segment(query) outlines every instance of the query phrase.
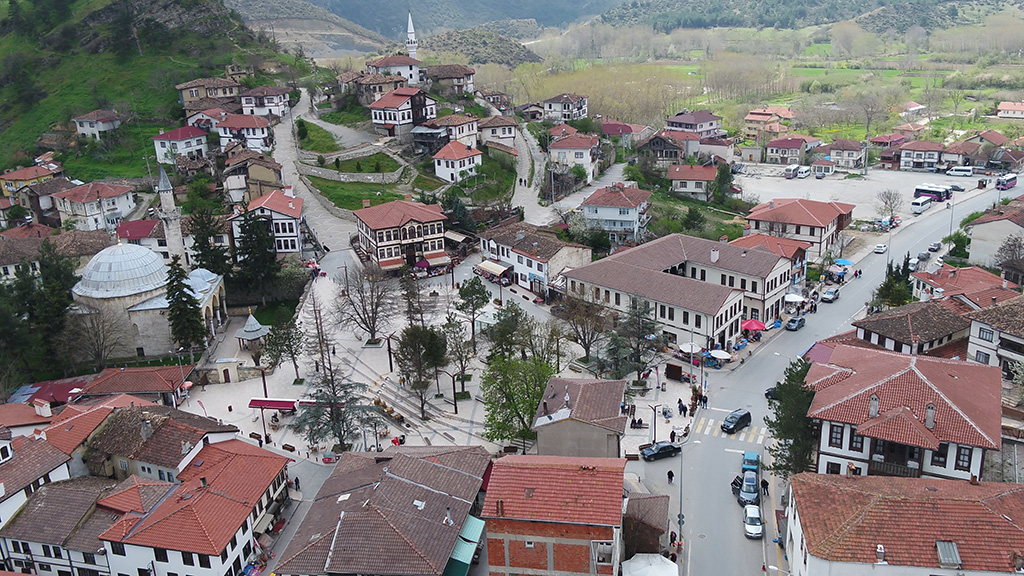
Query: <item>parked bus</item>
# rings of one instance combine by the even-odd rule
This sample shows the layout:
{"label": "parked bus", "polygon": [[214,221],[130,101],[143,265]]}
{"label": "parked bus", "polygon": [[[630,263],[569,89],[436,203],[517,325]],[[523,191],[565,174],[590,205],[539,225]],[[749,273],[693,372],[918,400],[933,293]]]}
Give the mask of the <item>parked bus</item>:
{"label": "parked bus", "polygon": [[916,187],[914,194],[914,198],[930,197],[935,202],[946,201],[952,197],[952,190],[946,186],[931,184],[921,184]]}
{"label": "parked bus", "polygon": [[996,189],[1001,190],[1006,190],[1015,187],[1017,183],[1017,174],[1009,174],[997,178],[995,185]]}
{"label": "parked bus", "polygon": [[795,164],[791,164],[785,168],[784,173],[786,179],[792,179],[796,177],[800,166]]}
{"label": "parked bus", "polygon": [[931,208],[932,202],[932,198],[927,196],[923,196],[914,199],[911,204],[911,210],[913,214],[920,214],[927,210]]}

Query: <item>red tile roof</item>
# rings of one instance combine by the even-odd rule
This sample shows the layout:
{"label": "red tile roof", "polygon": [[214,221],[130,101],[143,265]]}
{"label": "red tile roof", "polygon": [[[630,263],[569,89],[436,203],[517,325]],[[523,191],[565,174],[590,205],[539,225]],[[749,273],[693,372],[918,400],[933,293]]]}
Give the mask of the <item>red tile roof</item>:
{"label": "red tile roof", "polygon": [[180,128],[174,129],[152,137],[151,140],[166,141],[171,141],[175,142],[197,138],[205,138],[208,133],[194,126],[186,126]]}
{"label": "red tile roof", "polygon": [[587,98],[586,96],[570,93],[564,93],[542,101],[545,103],[575,103]]}
{"label": "red tile roof", "polygon": [[775,139],[768,142],[767,146],[768,148],[791,149],[802,149],[806,144],[805,140],[794,136],[781,138]]}
{"label": "red tile roof", "polygon": [[[807,415],[819,420],[845,423],[857,426],[860,434],[870,436],[860,428],[895,410],[907,408],[915,421],[924,422],[927,404],[935,405],[935,427],[928,431],[939,442],[949,442],[998,450],[1001,440],[1001,371],[999,367],[882,351],[872,351],[864,348],[838,344],[826,365],[813,363],[805,381],[815,388],[815,396]],[[938,445],[933,443],[921,444],[920,430],[911,427],[905,418],[895,421],[890,422],[883,430],[887,436],[903,438],[902,443],[929,448]],[[879,398],[879,417],[871,418],[869,412],[871,395]]]}
{"label": "red tile roof", "polygon": [[671,165],[668,170],[667,175],[668,180],[675,180],[698,181],[709,182],[714,180],[717,177],[718,169],[714,166]]}
{"label": "red tile roof", "polygon": [[578,130],[570,125],[563,123],[553,127],[548,130],[549,135],[555,138],[572,135],[578,133]]}
{"label": "red tile roof", "polygon": [[730,242],[730,244],[747,248],[752,248],[756,246],[763,246],[769,250],[788,259],[794,259],[801,250],[805,251],[813,245],[809,243],[792,239],[757,233],[740,237]]}
{"label": "red tile roof", "polygon": [[380,109],[397,108],[401,106],[413,96],[421,92],[419,88],[402,87],[391,91],[385,94],[379,99],[371,104],[368,108],[375,109]]}
{"label": "red tile roof", "polygon": [[985,130],[977,134],[978,137],[987,141],[997,146],[1002,146],[1010,139],[996,130],[988,129],[990,130]]}
{"label": "red tile roof", "polygon": [[119,395],[103,399],[99,404],[73,404],[65,406],[54,418],[52,423],[43,430],[46,440],[66,454],[72,454],[80,445],[86,441],[116,408],[127,406],[152,406],[152,402],[131,395]]}
{"label": "red tile roof", "polygon": [[71,120],[78,121],[103,122],[113,122],[118,120],[119,118],[115,111],[109,110],[98,109],[81,116],[75,117]]}
{"label": "red tile roof", "polygon": [[94,202],[102,199],[113,198],[131,193],[134,189],[130,186],[109,184],[104,182],[91,182],[64,191],[58,192],[51,196],[67,200],[76,203],[83,203]]}
{"label": "red tile roof", "polygon": [[[976,293],[991,288],[1002,287],[1003,279],[998,276],[979,267],[956,268],[947,264],[944,264],[932,272],[913,272],[912,276],[934,289],[941,288],[946,296],[951,296],[955,294]],[[1007,288],[1020,288],[1015,284],[1007,282]]]}
{"label": "red tile roof", "polygon": [[585,199],[581,204],[587,206],[594,206],[628,208],[638,208],[650,199],[652,193],[648,191],[635,188],[627,187],[622,183],[616,183],[611,186],[599,189],[594,192]]}
{"label": "red tile roof", "polygon": [[287,94],[291,91],[288,88],[279,86],[260,86],[241,93],[239,97],[260,96],[278,96]]}
{"label": "red tile roof", "polygon": [[851,204],[832,202],[825,202],[802,199],[789,199],[783,198],[760,204],[752,209],[747,220],[759,220],[821,227],[826,226],[844,214],[850,217],[855,206]]}
{"label": "red tile roof", "polygon": [[49,423],[53,417],[46,417],[38,415],[34,407],[26,404],[9,404],[0,404],[0,425],[9,428],[34,425],[44,425]]}
{"label": "red tile roof", "polygon": [[283,470],[289,459],[237,439],[206,445],[187,467],[179,473],[180,485],[163,501],[138,521],[129,534],[125,536],[116,525],[102,535],[100,539],[140,546],[166,548],[218,556],[251,513],[255,505]]}
{"label": "red tile roof", "polygon": [[152,393],[160,393],[173,392],[180,388],[183,382],[182,373],[186,379],[195,367],[187,364],[179,366],[112,368],[105,369],[91,382],[84,387],[82,394],[86,396],[121,394]]}
{"label": "red tile roof", "polygon": [[148,238],[160,222],[157,220],[136,220],[134,221],[122,221],[117,228],[117,237],[125,239],[135,239]]}
{"label": "red tile roof", "polygon": [[429,127],[441,127],[458,126],[467,124],[478,123],[479,119],[475,117],[458,114],[450,114],[450,115],[425,121],[423,124]]}
{"label": "red tile roof", "polygon": [[477,149],[457,141],[455,142],[450,142],[433,155],[433,159],[452,160],[460,160],[469,158],[483,154]]}
{"label": "red tile roof", "polygon": [[903,135],[893,133],[885,134],[870,138],[870,142],[875,143],[890,143],[894,141],[902,140],[905,138]]}
{"label": "red tile roof", "polygon": [[429,66],[426,73],[430,78],[445,79],[450,79],[461,78],[475,74],[475,69],[461,64],[439,64]]}
{"label": "red tile roof", "polygon": [[1024,517],[1024,485],[989,482],[974,484],[960,480],[951,480],[873,476],[851,476],[802,473],[792,476],[791,483],[793,502],[809,553],[826,561],[863,564],[861,571],[869,571],[876,562],[876,546],[883,545],[888,566],[898,573],[903,566],[919,566],[941,571],[936,549],[937,541],[955,542],[962,563],[955,572],[982,573],[1012,573],[1011,554],[1024,549],[1024,530],[1016,519]]}
{"label": "red tile roof", "polygon": [[525,455],[527,456],[506,456],[494,462],[482,515],[487,518],[621,527],[623,507],[624,459],[593,458]]}
{"label": "red tile roof", "polygon": [[[248,203],[247,210],[253,210],[259,208],[263,208],[298,219],[301,215],[303,204],[303,200],[300,198],[289,196],[280,190],[274,190]],[[229,217],[229,220],[241,217],[242,212]]]}
{"label": "red tile roof", "polygon": [[236,130],[247,129],[264,129],[270,126],[269,119],[263,116],[240,114],[227,114],[225,118],[219,121],[217,125],[218,129],[222,127]]}
{"label": "red tile roof", "polygon": [[924,140],[918,140],[903,144],[900,148],[900,150],[915,151],[931,151],[940,152],[944,149],[943,144]]}
{"label": "red tile roof", "polygon": [[[572,378],[550,378],[543,395],[543,402],[538,406],[533,426],[535,430],[549,423],[569,419],[594,425],[624,435],[627,418],[620,409],[626,384],[624,380],[615,380]],[[565,397],[569,397],[567,407]]]}
{"label": "red tile roof", "polygon": [[599,136],[586,135],[577,133],[560,138],[556,140],[549,145],[549,149],[591,149],[595,147],[599,144]]}
{"label": "red tile roof", "polygon": [[0,175],[0,180],[11,181],[25,181],[34,179],[60,172],[60,170],[55,170],[42,166],[36,165],[10,171]]}
{"label": "red tile roof", "polygon": [[426,223],[448,220],[442,212],[439,204],[423,204],[418,202],[402,200],[397,200],[391,202],[357,210],[353,214],[371,229],[376,230],[398,227],[410,222]]}
{"label": "red tile roof", "polygon": [[26,436],[21,436],[13,439],[11,446],[14,456],[0,465],[0,480],[3,484],[4,492],[0,498],[0,502],[5,501],[45,475],[66,464],[70,459],[69,455],[61,451],[45,440]]}
{"label": "red tile roof", "polygon": [[501,127],[518,126],[518,122],[515,117],[498,115],[499,116],[491,116],[480,119],[478,123],[480,128],[491,127]]}
{"label": "red tile roof", "polygon": [[412,65],[419,66],[422,62],[406,55],[399,54],[388,56],[367,63],[372,66],[379,67],[406,66]]}
{"label": "red tile roof", "polygon": [[714,114],[709,110],[697,110],[697,111],[686,113],[682,113],[668,118],[668,122],[673,122],[689,124],[698,124],[712,122],[723,118]]}
{"label": "red tile roof", "polygon": [[43,237],[50,236],[56,233],[56,229],[37,223],[30,223],[28,224],[14,227],[3,232],[0,235],[6,238],[24,238]]}
{"label": "red tile roof", "polygon": [[212,77],[208,78],[198,78],[175,86],[176,90],[180,90],[198,87],[206,88],[209,87],[240,87],[239,83],[235,81],[217,77]]}
{"label": "red tile roof", "polygon": [[166,493],[174,488],[176,484],[169,482],[150,480],[133,475],[121,482],[113,493],[96,501],[98,506],[125,514],[130,513],[144,514],[149,512],[152,508]]}

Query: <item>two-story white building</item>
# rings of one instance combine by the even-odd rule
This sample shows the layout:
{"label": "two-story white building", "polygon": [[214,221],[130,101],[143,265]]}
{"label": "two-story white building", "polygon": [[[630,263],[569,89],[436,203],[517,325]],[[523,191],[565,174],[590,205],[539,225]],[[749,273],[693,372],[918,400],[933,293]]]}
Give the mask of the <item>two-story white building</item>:
{"label": "two-story white building", "polygon": [[277,86],[260,86],[241,93],[240,97],[243,114],[248,115],[283,117],[289,112],[289,88]]}
{"label": "two-story white building", "polygon": [[405,55],[399,54],[384,57],[366,63],[367,71],[371,74],[379,74],[387,76],[401,76],[405,78],[409,86],[413,86],[418,85],[421,81],[421,62],[415,58]]}
{"label": "two-story white building", "polygon": [[480,119],[478,123],[480,143],[484,145],[493,142],[514,148],[518,132],[518,122],[515,117],[500,115]]}
{"label": "two-story white building", "polygon": [[940,162],[940,158],[944,148],[943,144],[924,140],[916,140],[903,144],[900,148],[900,170],[923,171],[933,171]]}
{"label": "two-story white building", "polygon": [[109,110],[98,109],[84,115],[73,118],[72,121],[75,125],[76,131],[78,135],[100,140],[103,133],[114,131],[120,126],[121,121],[118,115],[115,111]]}
{"label": "two-story white building", "polygon": [[398,270],[404,266],[414,267],[419,261],[426,261],[429,266],[441,266],[451,262],[444,249],[444,224],[447,219],[438,204],[425,204],[414,202],[410,193],[403,199],[370,207],[370,200],[364,200],[364,207],[353,213],[357,220],[357,228],[360,240],[359,247],[368,255],[371,262],[386,271]]}
{"label": "two-story white building", "polygon": [[388,92],[370,105],[371,117],[376,133],[381,136],[397,137],[401,142],[407,143],[412,140],[411,130],[428,120],[436,118],[436,100],[428,95],[419,88],[403,87]]}
{"label": "two-story white building", "polygon": [[206,157],[208,151],[207,138],[207,133],[195,126],[187,126],[165,132],[161,129],[159,135],[152,137],[158,162],[166,164],[175,164],[176,155],[183,155],[189,157]]}
{"label": "two-story white building", "polygon": [[478,167],[482,164],[482,154],[480,150],[460,142],[450,142],[433,155],[435,175],[446,182],[459,183],[463,178],[475,175]]}
{"label": "two-story white building", "polygon": [[834,163],[837,167],[849,169],[857,169],[863,167],[867,148],[860,142],[847,139],[837,139],[826,147],[830,161]]}
{"label": "two-story white building", "polygon": [[760,233],[788,238],[810,243],[807,257],[813,260],[820,258],[837,244],[841,233],[852,221],[853,204],[817,201],[802,199],[778,199],[754,206],[747,218],[748,226],[743,233]]}
{"label": "two-story white building", "polygon": [[[142,498],[141,510],[136,510],[99,535],[111,574],[137,574],[140,567],[150,567],[154,574],[193,574],[197,576],[239,576],[258,552],[258,535],[264,532],[287,498],[287,458],[236,439],[205,446],[193,462],[180,473],[181,484],[155,483],[147,493],[157,495]],[[98,505],[115,504],[110,498],[99,500]]]}
{"label": "two-story white building", "polygon": [[693,112],[685,111],[668,118],[667,123],[666,130],[672,130],[692,133],[697,135],[701,138],[717,137],[725,135],[721,127],[722,117],[717,116],[708,110],[698,110]]}
{"label": "two-story white building", "polygon": [[220,139],[220,147],[224,148],[234,141],[243,142],[248,149],[265,153],[271,151],[274,145],[273,131],[271,129],[269,120],[265,117],[241,114],[226,114],[217,125],[217,129]]}
{"label": "two-story white building", "polygon": [[518,285],[542,296],[546,296],[549,282],[553,280],[567,268],[576,268],[589,264],[592,260],[592,251],[589,247],[559,240],[552,229],[539,227],[523,222],[515,222],[486,230],[480,234],[480,243],[481,253],[488,259],[501,264],[510,271],[513,281]]}
{"label": "two-story white building", "polygon": [[1011,378],[1010,364],[1014,362],[1024,362],[1024,331],[1019,321],[1024,313],[1024,297],[1016,297],[986,308],[969,313],[967,317],[971,322],[967,355],[968,359],[981,364],[998,367],[1006,378]]}
{"label": "two-story white building", "polygon": [[588,117],[588,100],[587,96],[571,93],[564,93],[543,101],[543,114],[545,119],[557,122],[563,122],[580,119]]}
{"label": "two-story white building", "polygon": [[429,128],[443,128],[447,131],[448,137],[450,142],[458,142],[468,146],[476,146],[478,141],[479,129],[479,120],[475,117],[458,114],[451,114],[451,115],[430,119],[424,122],[423,125]]}
{"label": "two-story white building", "polygon": [[807,415],[820,424],[816,461],[816,472],[826,474],[872,475],[944,478],[966,480],[983,477],[986,450],[999,451],[1001,444],[1001,376],[998,368],[960,361],[891,352],[838,344],[826,364],[812,364],[804,382],[816,392]]}
{"label": "two-story white building", "polygon": [[1011,102],[1005,101],[999,103],[997,110],[997,117],[1001,118],[1016,119],[1024,119],[1024,102]]}
{"label": "two-story white building", "polygon": [[807,251],[811,247],[810,243],[797,240],[764,234],[749,234],[733,240],[729,244],[746,248],[764,247],[774,253],[787,259],[790,263],[790,285],[795,293],[800,293],[806,279],[807,269]]}
{"label": "two-story white building", "polygon": [[548,146],[550,162],[570,167],[578,165],[583,167],[586,173],[586,184],[593,182],[600,158],[600,141],[598,136],[586,135],[577,133],[557,139]]}
{"label": "two-story white building", "polygon": [[673,165],[668,168],[667,177],[671,184],[671,190],[676,193],[689,196],[702,201],[710,201],[712,194],[712,185],[717,177],[718,169],[713,165],[706,166],[690,165]]}
{"label": "two-story white building", "polygon": [[806,144],[803,139],[796,137],[784,137],[769,141],[766,147],[766,162],[772,164],[803,164],[805,156]]}
{"label": "two-story white building", "polygon": [[136,206],[133,187],[100,182],[91,182],[52,194],[53,201],[57,208],[62,223],[72,222],[78,230],[94,230],[103,229],[114,231],[123,218],[132,212]]}
{"label": "two-story white building", "polygon": [[580,207],[588,227],[600,229],[608,232],[610,240],[618,243],[642,240],[646,234],[646,225],[651,218],[647,214],[651,192],[626,186],[622,183],[618,183],[597,190],[584,200]]}
{"label": "two-story white building", "polygon": [[[274,190],[250,202],[246,209],[255,212],[259,217],[267,219],[272,234],[275,242],[275,252],[280,253],[289,253],[300,252],[302,248],[301,235],[301,227],[303,200],[296,197],[290,187],[283,190]],[[228,219],[232,224],[233,238],[239,238],[243,216],[243,212],[239,211]]]}

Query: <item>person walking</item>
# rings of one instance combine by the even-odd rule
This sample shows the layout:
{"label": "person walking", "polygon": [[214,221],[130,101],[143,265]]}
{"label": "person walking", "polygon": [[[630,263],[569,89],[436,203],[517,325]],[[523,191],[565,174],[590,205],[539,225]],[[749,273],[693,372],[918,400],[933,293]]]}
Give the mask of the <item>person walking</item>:
{"label": "person walking", "polygon": [[677,399],[677,405],[678,411],[681,416],[685,416],[685,406],[681,398]]}
{"label": "person walking", "polygon": [[766,496],[769,495],[769,483],[767,479],[762,479],[760,484],[764,495]]}
{"label": "person walking", "polygon": [[296,491],[301,491],[300,486],[300,481],[298,477],[294,477],[294,486]]}
{"label": "person walking", "polygon": [[670,433],[670,442],[675,443],[676,439],[676,434],[674,430],[673,429]]}
{"label": "person walking", "polygon": [[674,476],[674,472],[670,469],[667,473],[668,484],[672,484],[673,482]]}

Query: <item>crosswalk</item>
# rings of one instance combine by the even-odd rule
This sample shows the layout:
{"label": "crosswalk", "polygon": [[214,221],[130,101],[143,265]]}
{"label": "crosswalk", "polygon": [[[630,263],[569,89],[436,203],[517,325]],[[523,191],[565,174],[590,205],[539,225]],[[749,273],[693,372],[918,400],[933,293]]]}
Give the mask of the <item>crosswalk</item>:
{"label": "crosswalk", "polygon": [[759,445],[764,444],[765,440],[770,440],[769,430],[763,426],[749,426],[743,429],[738,434],[730,434],[726,433],[721,430],[721,420],[717,420],[713,418],[700,417],[694,428],[694,434],[698,435],[733,438],[740,441]]}

